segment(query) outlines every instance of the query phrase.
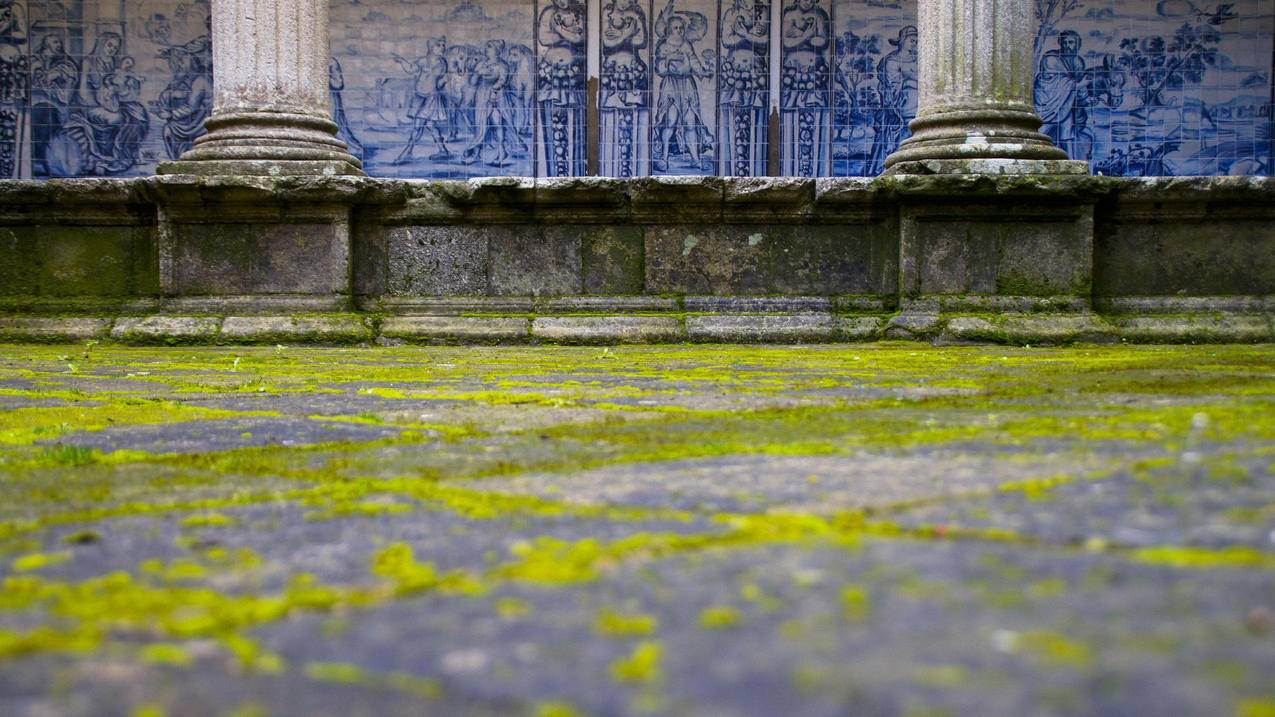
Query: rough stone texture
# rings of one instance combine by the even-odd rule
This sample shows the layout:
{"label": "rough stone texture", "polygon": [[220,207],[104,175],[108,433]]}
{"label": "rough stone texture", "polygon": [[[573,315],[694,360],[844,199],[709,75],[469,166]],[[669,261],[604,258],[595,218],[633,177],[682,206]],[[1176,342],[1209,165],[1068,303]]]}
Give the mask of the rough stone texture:
{"label": "rough stone texture", "polygon": [[1270,203],[1223,197],[1212,199],[1166,196],[1155,202],[1119,200],[1105,209],[1095,233],[1094,293],[1099,296],[1176,295],[1200,296],[1236,294],[1259,295],[1275,293],[1275,231],[1272,226],[1275,210]]}
{"label": "rough stone texture", "polygon": [[1092,209],[1083,205],[969,205],[958,207],[930,203],[904,206],[900,232],[903,292],[921,294],[995,294],[1019,296],[1088,295],[1092,270]]}
{"label": "rough stone texture", "polygon": [[170,294],[332,294],[349,293],[349,267],[348,237],[344,225],[329,223],[266,223],[260,224],[181,223],[173,225],[171,282],[167,288]]}
{"label": "rough stone texture", "polygon": [[1272,323],[1272,315],[1234,315],[1113,317],[1112,322],[1119,326],[1121,335],[1131,341],[1176,343],[1195,342],[1267,342],[1275,340],[1275,327]]}
{"label": "rough stone texture", "polygon": [[866,341],[876,339],[882,330],[883,319],[876,317],[863,317],[837,316],[836,321],[836,335],[838,339],[852,341]]}
{"label": "rough stone texture", "polygon": [[222,320],[215,317],[190,317],[157,315],[145,317],[121,317],[115,321],[110,334],[111,338],[132,343],[203,342],[207,342],[215,338]]}
{"label": "rough stone texture", "polygon": [[489,290],[494,295],[534,296],[545,295],[580,294],[583,288],[582,278],[581,237],[578,232],[556,228],[546,228],[539,232],[536,227],[529,230],[494,231],[489,238]]}
{"label": "rough stone texture", "polygon": [[672,316],[575,316],[571,317],[537,317],[532,321],[531,332],[534,338],[565,343],[661,343],[683,340],[683,332],[679,318]]}
{"label": "rough stone texture", "polygon": [[1103,343],[1117,340],[1118,333],[1115,327],[1098,317],[1091,315],[1070,315],[1063,314],[1051,316],[1009,315],[995,317],[991,319],[976,317],[954,317],[946,320],[944,336],[950,338],[964,340],[1046,344],[1069,343],[1074,342]]}
{"label": "rough stone texture", "polygon": [[925,339],[934,335],[941,327],[941,317],[936,313],[930,313],[922,311],[905,311],[887,319],[884,337],[895,339]]}
{"label": "rough stone texture", "polygon": [[836,338],[836,323],[829,313],[810,313],[775,315],[691,315],[686,317],[687,338],[692,341],[758,343],[811,341],[815,342],[830,341]]}
{"label": "rough stone texture", "polygon": [[392,316],[382,319],[379,333],[386,338],[416,340],[455,340],[471,342],[503,342],[525,340],[529,337],[531,320],[527,318],[503,317],[421,316]]}
{"label": "rough stone texture", "polygon": [[227,316],[221,324],[220,338],[231,341],[258,341],[262,342],[287,341],[299,341],[321,343],[346,343],[369,341],[372,337],[372,332],[361,316]]}
{"label": "rough stone texture", "polygon": [[749,226],[727,225],[684,225],[654,226],[646,228],[646,290],[653,293],[732,294],[794,293],[799,294],[887,294],[895,292],[897,246],[891,221],[851,226],[790,225]]}
{"label": "rough stone texture", "polygon": [[576,228],[557,227],[555,233],[582,232],[582,277],[583,291],[588,294],[641,294],[645,291],[644,252],[643,233],[640,227],[629,225],[614,226],[592,226]]}
{"label": "rough stone texture", "polygon": [[0,339],[16,341],[47,341],[51,342],[72,341],[83,341],[105,337],[111,326],[111,320],[103,318],[42,317],[0,316]]}
{"label": "rough stone texture", "polygon": [[386,274],[385,293],[392,295],[417,295],[430,296],[453,295],[481,295],[487,292],[488,244],[493,234],[509,230],[493,229],[487,232],[477,232],[463,228],[447,227],[399,227],[389,231],[385,250]]}

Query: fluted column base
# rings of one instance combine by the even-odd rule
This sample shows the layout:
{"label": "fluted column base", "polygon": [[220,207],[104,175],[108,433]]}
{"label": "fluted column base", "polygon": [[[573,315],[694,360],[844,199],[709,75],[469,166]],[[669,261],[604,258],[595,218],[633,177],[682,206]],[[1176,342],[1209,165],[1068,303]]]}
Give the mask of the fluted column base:
{"label": "fluted column base", "polygon": [[158,174],[229,175],[281,176],[286,175],[364,175],[361,161],[349,153],[347,145],[336,137],[337,124],[324,117],[292,112],[238,110],[213,114],[206,122],[207,133],[195,140],[194,147],[176,161],[161,164],[157,169]]}
{"label": "fluted column base", "polygon": [[939,107],[926,110],[909,124],[913,133],[885,162],[886,174],[959,174],[966,173],[989,174],[1088,174],[1087,162],[1068,160],[1065,152],[1039,131],[1041,120],[1028,108],[972,104]]}

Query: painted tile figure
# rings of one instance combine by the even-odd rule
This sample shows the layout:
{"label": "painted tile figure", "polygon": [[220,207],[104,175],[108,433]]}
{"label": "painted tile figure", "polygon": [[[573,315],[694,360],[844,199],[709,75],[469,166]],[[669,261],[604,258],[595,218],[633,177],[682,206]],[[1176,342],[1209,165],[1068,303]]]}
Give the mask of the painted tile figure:
{"label": "painted tile figure", "polygon": [[469,165],[483,160],[485,150],[493,149],[493,156],[486,160],[487,165],[498,168],[510,166],[513,152],[526,152],[528,147],[521,137],[517,127],[520,98],[516,95],[512,80],[512,69],[505,59],[506,46],[504,40],[492,39],[486,43],[486,57],[474,68],[471,83],[475,90],[476,112],[474,141],[464,150],[463,161]]}
{"label": "painted tile figure", "polygon": [[28,37],[25,7],[14,0],[0,0],[0,179],[23,178],[30,176],[30,117],[29,113],[30,67],[26,46]]}
{"label": "painted tile figure", "polygon": [[1110,72],[1110,60],[1105,58],[1101,73],[1087,67],[1079,52],[1082,45],[1081,35],[1068,29],[1057,36],[1057,48],[1044,53],[1039,62],[1033,89],[1034,104],[1043,122],[1041,131],[1048,135],[1073,159],[1092,160],[1095,136],[1089,128],[1089,114],[1087,108],[1099,104],[1117,108],[1123,101],[1123,74]]}
{"label": "painted tile figure", "polygon": [[783,175],[788,176],[811,177],[827,174],[830,84],[829,55],[831,40],[831,18],[820,3],[824,0],[794,0],[782,12],[781,39],[783,48],[781,81],[782,155]]}
{"label": "painted tile figure", "polygon": [[712,79],[717,60],[711,49],[698,54],[694,43],[704,39],[708,25],[707,18],[701,13],[676,10],[675,0],[669,0],[656,22],[655,74],[659,79],[657,107],[654,121],[652,171],[659,173],[668,171],[675,160],[684,167],[699,172],[712,172],[715,167],[715,139],[706,125],[701,109],[698,81]]}
{"label": "painted tile figure", "polygon": [[344,72],[337,58],[330,56],[328,69],[329,81],[329,91],[332,119],[338,126],[337,137],[346,143],[350,153],[361,160],[364,156],[364,149],[354,133],[346,112],[342,93],[345,88]]}
{"label": "painted tile figure", "polygon": [[729,0],[729,5],[722,8],[720,31],[721,58],[719,98],[722,160],[719,171],[728,176],[763,176],[767,174],[767,139],[770,103],[769,62],[771,5],[768,0]]}
{"label": "painted tile figure", "polygon": [[538,51],[538,96],[540,130],[541,176],[583,176],[586,172],[585,135],[585,55],[587,30],[584,4],[575,0],[550,0],[550,4],[541,9],[537,18],[536,39]]}
{"label": "painted tile figure", "polygon": [[599,108],[601,130],[600,171],[604,176],[630,177],[646,174],[646,138],[648,131],[650,96],[649,65],[643,58],[650,47],[647,16],[636,0],[611,0],[602,9],[600,40],[602,49]]}
{"label": "painted tile figure", "polygon": [[916,116],[919,90],[917,70],[917,27],[905,26],[899,30],[897,37],[888,41],[895,48],[882,58],[877,66],[878,98],[879,105],[874,118],[875,133],[867,173],[874,176],[882,172],[885,160],[909,134],[908,123]]}
{"label": "painted tile figure", "polygon": [[210,116],[213,102],[213,91],[211,73],[204,66],[205,58],[210,54],[209,37],[203,36],[181,46],[173,46],[161,50],[160,55],[169,61],[172,79],[150,108],[157,116],[164,120],[163,136],[169,159],[176,159],[192,147],[196,138],[202,134],[204,121]]}
{"label": "painted tile figure", "polygon": [[80,73],[80,66],[67,51],[65,37],[60,34],[47,34],[40,39],[38,49],[31,62],[31,94],[32,156],[33,171],[43,176],[47,149],[53,133],[62,126],[68,118],[69,110],[76,97]]}
{"label": "painted tile figure", "polygon": [[413,122],[411,134],[406,144],[394,160],[393,164],[405,164],[412,161],[414,148],[427,132],[431,134],[436,151],[428,157],[435,161],[451,160],[453,155],[446,145],[445,128],[455,129],[454,116],[450,110],[451,100],[454,96],[447,87],[448,67],[444,54],[447,47],[446,37],[436,37],[428,40],[426,54],[411,62],[396,53],[391,57],[408,73],[413,75],[413,94],[407,115]]}
{"label": "painted tile figure", "polygon": [[85,62],[81,75],[77,105],[70,112],[63,126],[51,137],[45,160],[48,174],[64,177],[121,174],[133,169],[141,160],[141,148],[151,124],[150,114],[139,98],[145,78],[134,73],[135,59],[123,52],[123,37],[120,32],[106,31],[99,34]]}

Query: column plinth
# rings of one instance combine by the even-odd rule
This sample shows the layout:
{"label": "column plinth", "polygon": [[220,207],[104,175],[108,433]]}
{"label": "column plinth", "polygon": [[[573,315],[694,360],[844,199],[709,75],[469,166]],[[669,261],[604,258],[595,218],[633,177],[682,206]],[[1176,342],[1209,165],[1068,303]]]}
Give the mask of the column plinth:
{"label": "column plinth", "polygon": [[909,126],[913,133],[885,160],[886,174],[972,173],[977,174],[1088,174],[1087,162],[1071,160],[1040,130],[1041,122],[1032,105],[1033,59],[1032,7],[1029,0],[920,0],[918,31],[919,109]]}
{"label": "column plinth", "polygon": [[212,0],[212,23],[214,108],[205,125],[206,131],[178,161],[161,164],[157,171],[162,174],[233,175],[363,175],[361,162],[349,153],[347,145],[336,137],[338,126],[330,119],[328,21],[328,0]]}

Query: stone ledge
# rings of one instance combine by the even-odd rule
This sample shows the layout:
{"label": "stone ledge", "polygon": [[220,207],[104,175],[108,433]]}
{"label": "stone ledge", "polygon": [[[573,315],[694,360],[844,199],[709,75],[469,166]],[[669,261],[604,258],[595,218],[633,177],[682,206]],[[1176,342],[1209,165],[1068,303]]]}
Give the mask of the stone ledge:
{"label": "stone ledge", "polygon": [[686,318],[687,338],[695,342],[751,343],[794,342],[825,342],[837,339],[837,326],[831,313],[796,313],[791,314],[737,315],[724,315],[720,314],[692,316]]}
{"label": "stone ledge", "polygon": [[383,319],[380,324],[380,335],[385,339],[415,341],[440,341],[486,343],[514,342],[525,341],[529,338],[531,323],[530,318],[510,317],[417,316],[391,316]]}
{"label": "stone ledge", "polygon": [[112,339],[125,343],[148,344],[209,343],[215,342],[221,322],[219,317],[202,317],[156,315],[143,317],[121,317],[115,323],[110,333]]}
{"label": "stone ledge", "polygon": [[679,342],[684,339],[683,329],[677,316],[573,316],[569,317],[538,317],[531,321],[532,338],[563,343],[656,343]]}
{"label": "stone ledge", "polygon": [[370,341],[373,337],[373,332],[362,317],[347,315],[343,316],[230,316],[223,320],[219,339],[232,343],[274,343],[284,341],[326,343],[356,343]]}
{"label": "stone ledge", "polygon": [[383,342],[486,344],[539,342],[573,344],[677,343],[818,343],[838,341],[860,342],[887,339],[941,343],[1047,344],[1128,342],[1135,343],[1248,343],[1275,342],[1275,313],[1165,315],[1161,314],[1026,313],[959,315],[913,310],[887,316],[822,312],[685,314],[678,312],[651,314],[500,316],[335,314],[314,316],[262,315],[224,317],[156,314],[145,316],[0,316],[0,342],[71,343],[93,340],[129,344],[232,344],[291,343],[338,344]]}
{"label": "stone ledge", "polygon": [[0,317],[0,341],[47,343],[74,342],[106,338],[109,334],[112,320],[108,318],[67,317],[20,317]]}

